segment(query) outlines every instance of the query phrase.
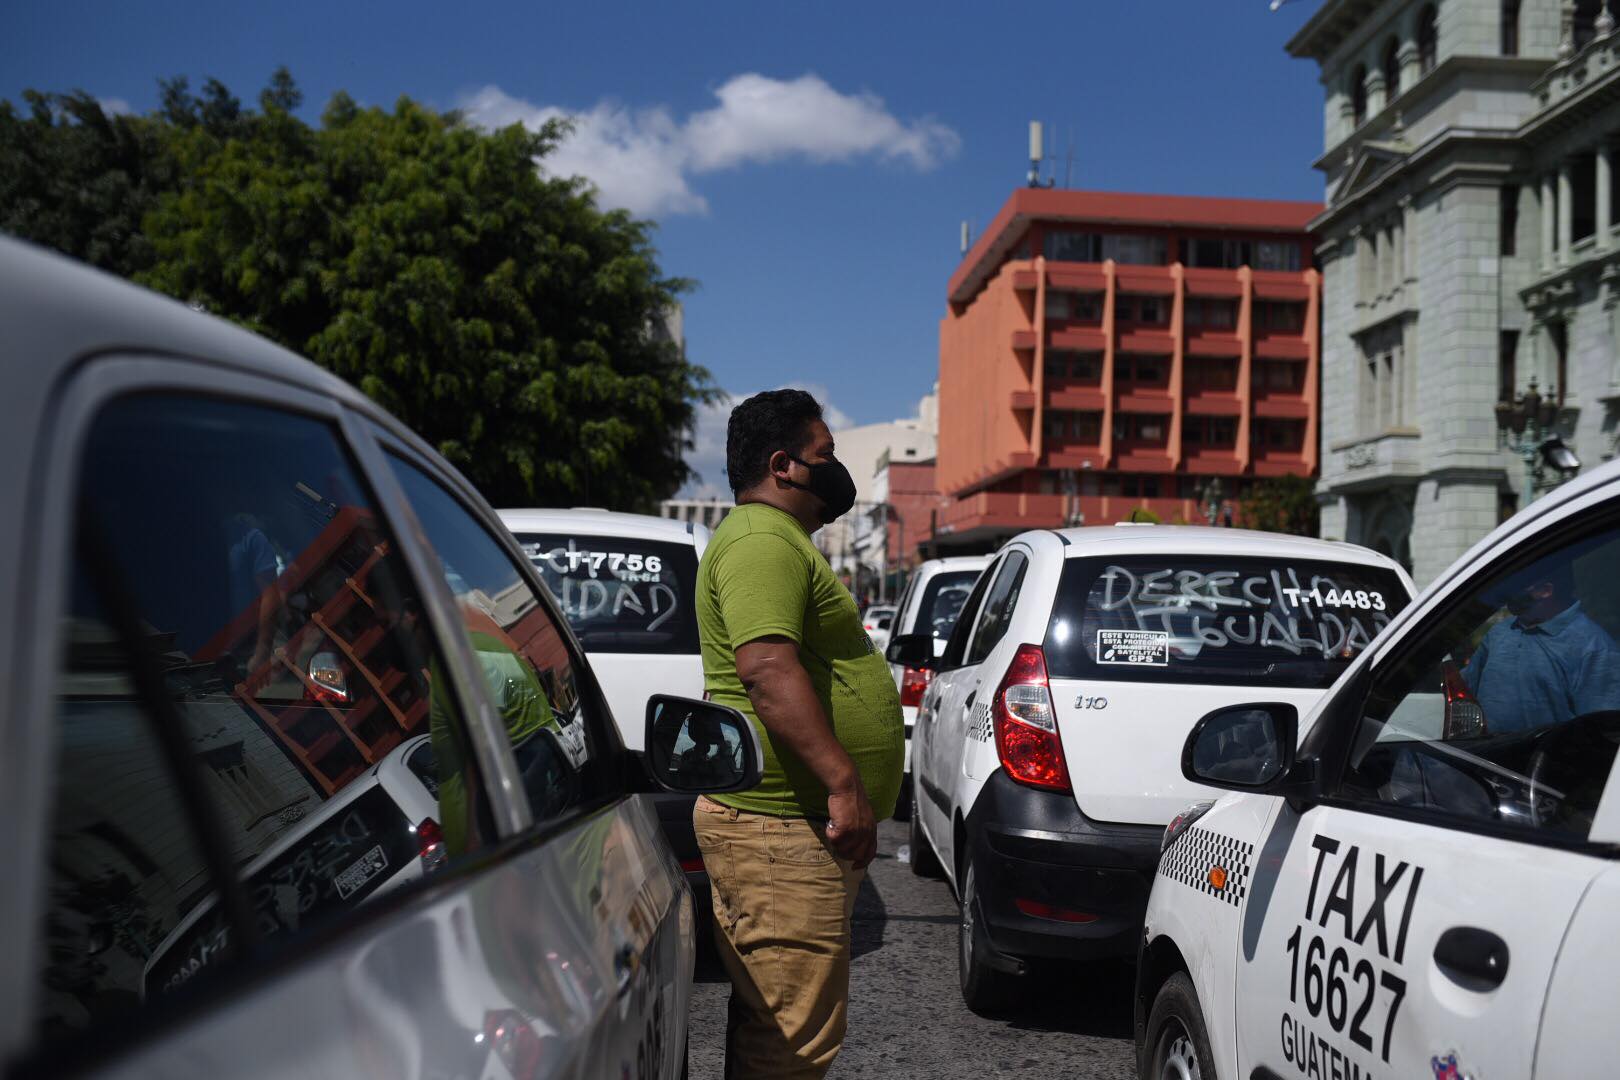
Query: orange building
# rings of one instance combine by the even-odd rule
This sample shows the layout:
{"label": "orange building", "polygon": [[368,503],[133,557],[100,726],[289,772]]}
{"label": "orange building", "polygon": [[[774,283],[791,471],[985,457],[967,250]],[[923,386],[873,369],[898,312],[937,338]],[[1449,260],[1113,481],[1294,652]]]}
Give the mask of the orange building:
{"label": "orange building", "polygon": [[1235,500],[1253,478],[1317,472],[1321,278],[1313,267],[1306,224],[1322,207],[1314,203],[1023,189],[1014,193],[949,281],[947,313],[941,324],[937,483],[943,499],[936,547],[985,548],[1017,530],[1065,524],[1082,514],[1087,525],[1127,520],[1136,507],[1148,507],[1163,520],[1204,521],[1200,494],[1211,477],[1220,477],[1224,497]]}

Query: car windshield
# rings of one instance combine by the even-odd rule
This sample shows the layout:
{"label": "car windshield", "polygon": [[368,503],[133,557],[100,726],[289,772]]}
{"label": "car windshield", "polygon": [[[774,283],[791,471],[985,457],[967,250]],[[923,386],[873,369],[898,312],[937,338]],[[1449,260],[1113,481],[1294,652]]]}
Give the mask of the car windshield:
{"label": "car windshield", "polygon": [[919,602],[918,612],[912,633],[930,633],[936,638],[944,639],[949,637],[965,602],[979,576],[980,570],[944,571],[929,579]]}
{"label": "car windshield", "polygon": [[594,536],[523,532],[515,534],[523,550],[540,572],[587,652],[694,654],[699,652],[693,590],[698,564],[693,545],[615,536]]}
{"label": "car windshield", "polygon": [[1160,555],[1070,560],[1065,563],[1043,650],[1051,677],[1228,684],[1259,683],[1297,688],[1326,688],[1409,601],[1407,589],[1395,571],[1377,566],[1322,561]]}

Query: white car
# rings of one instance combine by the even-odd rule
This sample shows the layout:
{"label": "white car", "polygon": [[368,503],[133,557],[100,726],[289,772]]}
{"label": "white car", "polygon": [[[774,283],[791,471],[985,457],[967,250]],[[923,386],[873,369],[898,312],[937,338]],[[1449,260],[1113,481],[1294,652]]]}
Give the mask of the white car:
{"label": "white car", "polygon": [[[614,716],[620,719],[620,735],[629,749],[640,750],[643,736],[640,722],[652,694],[671,694],[700,699],[705,689],[695,612],[694,588],[698,565],[710,536],[708,528],[667,518],[586,508],[567,509],[509,509],[496,511],[548,587],[585,651]],[[659,792],[648,797],[656,810],[663,831],[694,892],[700,923],[710,912],[707,875],[691,821],[695,797]]]}
{"label": "white car", "polygon": [[12,827],[0,918],[0,1067],[7,1075],[157,1077],[263,1076],[668,1078],[680,1076],[695,954],[691,894],[641,794],[741,789],[758,782],[761,750],[752,726],[735,710],[671,696],[644,703],[644,753],[627,750],[587,659],[530,563],[471,484],[421,439],[354,387],[249,332],[27,244],[0,241],[0,688],[0,798]]}
{"label": "white car", "polygon": [[1265,695],[1306,710],[1407,602],[1413,589],[1399,564],[1361,547],[1233,529],[1142,526],[1029,531],[1008,542],[981,576],[942,655],[934,660],[930,636],[899,637],[891,644],[890,661],[937,665],[919,711],[913,741],[912,867],[920,874],[943,868],[960,899],[961,991],[969,1007],[984,1010],[1007,1004],[1023,969],[1038,960],[1080,961],[1134,954],[1165,823],[1200,791],[1177,768],[1182,744],[1196,721],[1212,708]]}
{"label": "white car", "polygon": [[863,617],[863,626],[876,649],[880,651],[885,649],[891,636],[896,607],[888,604],[874,604],[867,609]]}
{"label": "white car", "polygon": [[[980,574],[991,561],[991,556],[960,556],[927,560],[915,567],[897,605],[897,618],[890,628],[889,641],[902,635],[927,634],[933,638],[933,655],[942,654],[965,602]],[[918,707],[933,673],[931,667],[891,663],[890,670],[900,694],[905,731],[905,779],[896,813],[897,819],[906,820],[911,812],[911,741]]]}
{"label": "white car", "polygon": [[1234,792],[1184,809],[1168,830],[1146,917],[1135,997],[1140,1075],[1214,1078],[1403,1076],[1553,1078],[1612,1075],[1610,1036],[1620,989],[1620,864],[1620,770],[1613,769],[1620,729],[1620,463],[1612,463],[1563,486],[1498,528],[1430,586],[1311,708],[1268,690],[1208,713],[1187,739],[1180,765],[1189,779]]}

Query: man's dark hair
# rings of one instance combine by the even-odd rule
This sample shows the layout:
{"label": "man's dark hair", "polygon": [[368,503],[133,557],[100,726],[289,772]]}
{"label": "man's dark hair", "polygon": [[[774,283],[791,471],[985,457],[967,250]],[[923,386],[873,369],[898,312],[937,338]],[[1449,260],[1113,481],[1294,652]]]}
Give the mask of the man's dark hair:
{"label": "man's dark hair", "polygon": [[778,449],[801,455],[809,441],[809,425],[823,418],[822,408],[811,394],[798,389],[782,389],[758,393],[737,405],[732,411],[728,424],[726,453],[728,480],[735,495],[755,487],[768,475],[770,458]]}

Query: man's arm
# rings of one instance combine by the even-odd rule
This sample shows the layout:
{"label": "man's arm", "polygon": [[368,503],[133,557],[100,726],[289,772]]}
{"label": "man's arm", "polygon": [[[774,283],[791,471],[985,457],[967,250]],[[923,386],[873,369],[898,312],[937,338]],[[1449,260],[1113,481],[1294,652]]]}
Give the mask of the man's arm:
{"label": "man's arm", "polygon": [[736,648],[736,670],[759,719],[773,738],[785,744],[829,791],[827,841],[835,853],[864,869],[876,855],[876,822],[857,768],[842,744],[837,739],[799,657],[797,643],[783,635],[766,635]]}

